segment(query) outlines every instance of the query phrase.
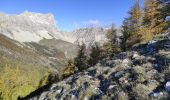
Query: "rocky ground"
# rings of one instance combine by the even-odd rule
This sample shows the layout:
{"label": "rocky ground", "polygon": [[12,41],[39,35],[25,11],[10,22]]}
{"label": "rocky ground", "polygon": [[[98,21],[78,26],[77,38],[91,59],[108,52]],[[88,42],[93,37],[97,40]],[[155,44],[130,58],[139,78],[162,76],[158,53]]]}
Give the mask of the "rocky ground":
{"label": "rocky ground", "polygon": [[154,41],[137,47],[132,51],[120,53],[111,60],[105,59],[103,60],[95,66],[90,68],[85,71],[77,73],[59,82],[54,84],[46,91],[42,92],[40,96],[33,97],[29,100],[87,100],[163,100],[170,99],[170,96],[168,92],[170,87],[169,83],[170,77],[170,42],[168,39]]}

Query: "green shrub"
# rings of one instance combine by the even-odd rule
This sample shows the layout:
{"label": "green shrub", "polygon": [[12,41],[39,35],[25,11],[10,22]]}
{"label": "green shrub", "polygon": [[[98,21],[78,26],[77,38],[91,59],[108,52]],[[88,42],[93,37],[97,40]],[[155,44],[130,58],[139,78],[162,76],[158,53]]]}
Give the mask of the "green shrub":
{"label": "green shrub", "polygon": [[137,85],[133,87],[133,91],[137,93],[136,98],[140,99],[139,98],[141,99],[139,100],[148,100],[148,95],[150,91],[149,92],[149,87],[148,87],[145,85],[141,84],[137,84]]}
{"label": "green shrub", "polygon": [[122,92],[121,91],[118,95],[118,100],[128,100],[128,95],[126,93]]}
{"label": "green shrub", "polygon": [[143,82],[145,79],[145,75],[146,73],[145,68],[144,68],[140,66],[136,66],[134,69],[135,72],[135,76],[139,82]]}

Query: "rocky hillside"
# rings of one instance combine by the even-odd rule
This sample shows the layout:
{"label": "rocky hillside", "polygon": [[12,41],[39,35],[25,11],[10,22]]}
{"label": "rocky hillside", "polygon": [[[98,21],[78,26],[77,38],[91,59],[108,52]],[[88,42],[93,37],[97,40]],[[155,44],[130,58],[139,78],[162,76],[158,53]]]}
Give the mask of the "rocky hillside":
{"label": "rocky hillside", "polygon": [[88,69],[82,72],[77,73],[59,82],[52,85],[48,90],[43,92],[39,95],[31,98],[24,98],[31,100],[54,100],[58,99],[65,100],[166,100],[170,99],[170,96],[168,92],[170,92],[170,87],[169,83],[170,77],[170,43],[169,39],[165,38],[164,39],[160,39],[152,41],[146,44],[143,44],[139,46],[135,47],[133,51],[123,52],[112,58],[112,60],[104,59],[99,63],[95,66]]}
{"label": "rocky hillside", "polygon": [[74,58],[77,54],[78,47],[76,47],[78,46],[69,42],[64,41],[60,39],[42,39],[44,40],[41,40],[40,39],[39,44],[50,48],[55,50],[59,52],[63,52],[65,57],[67,58],[65,59],[70,59]]}
{"label": "rocky hillside", "polygon": [[62,40],[54,39],[44,39],[39,42],[40,43],[32,42],[19,42],[9,38],[1,34],[0,35],[0,99],[7,100],[16,100],[18,96],[25,96],[34,91],[40,87],[45,85],[48,84],[48,77],[51,75],[59,77],[61,73],[59,72],[64,69],[68,59],[69,59],[76,56],[77,52],[77,48],[74,44],[66,42]]}
{"label": "rocky hillside", "polygon": [[25,96],[31,92],[35,90],[41,86],[45,85],[47,83],[44,83],[40,84],[40,82],[43,78],[44,77],[48,77],[48,74],[54,72],[54,73],[58,73],[55,69],[50,66],[50,62],[52,62],[45,56],[31,48],[29,48],[23,44],[8,38],[6,36],[2,35],[0,35],[0,99],[9,100],[16,100],[19,94],[20,95]]}

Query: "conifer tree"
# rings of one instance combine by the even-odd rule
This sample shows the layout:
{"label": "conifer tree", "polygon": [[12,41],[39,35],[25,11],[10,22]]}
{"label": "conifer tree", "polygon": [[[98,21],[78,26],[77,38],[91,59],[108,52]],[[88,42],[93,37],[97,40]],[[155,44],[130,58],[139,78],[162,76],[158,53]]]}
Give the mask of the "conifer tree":
{"label": "conifer tree", "polygon": [[136,3],[132,9],[129,13],[130,17],[129,17],[131,20],[131,26],[132,28],[131,27],[132,34],[140,34],[141,25],[142,21],[142,10],[140,6],[140,1],[138,0],[136,0]]}
{"label": "conifer tree", "polygon": [[144,11],[143,24],[144,28],[143,26],[144,31],[142,32],[146,34],[142,36],[145,36],[143,37],[145,40],[149,40],[153,38],[156,35],[165,33],[167,25],[167,22],[165,20],[166,16],[165,18],[164,5],[162,1],[163,0],[145,0],[145,7]]}
{"label": "conifer tree", "polygon": [[93,46],[92,44],[91,50],[90,57],[88,61],[88,65],[91,66],[93,66],[98,63],[98,62],[101,58],[100,53],[101,55],[101,51],[100,48],[96,42]]}
{"label": "conifer tree", "polygon": [[85,52],[86,48],[86,46],[83,42],[82,45],[79,45],[79,49],[77,57],[74,59],[74,65],[79,69],[77,70],[81,71],[85,69],[88,68],[87,61],[87,57]]}
{"label": "conifer tree", "polygon": [[128,44],[127,44],[129,37],[130,39],[130,33],[131,35],[128,22],[128,19],[125,19],[122,26],[122,31],[121,29],[122,33],[121,39],[121,43],[120,47],[121,45],[121,50],[124,51],[126,51],[128,46]]}
{"label": "conifer tree", "polygon": [[120,48],[118,43],[117,40],[117,31],[115,27],[114,26],[113,24],[112,27],[109,31],[108,31],[106,35],[108,40],[108,42],[104,44],[104,47],[106,52],[106,56],[110,57],[110,58],[114,56],[115,54],[120,52]]}
{"label": "conifer tree", "polygon": [[121,48],[124,52],[127,48],[129,49],[135,44],[139,42],[140,42],[142,33],[141,32],[142,16],[142,10],[140,6],[140,1],[138,0],[136,0],[136,3],[129,12],[128,14],[130,15],[124,20],[122,27],[122,31],[121,44]]}

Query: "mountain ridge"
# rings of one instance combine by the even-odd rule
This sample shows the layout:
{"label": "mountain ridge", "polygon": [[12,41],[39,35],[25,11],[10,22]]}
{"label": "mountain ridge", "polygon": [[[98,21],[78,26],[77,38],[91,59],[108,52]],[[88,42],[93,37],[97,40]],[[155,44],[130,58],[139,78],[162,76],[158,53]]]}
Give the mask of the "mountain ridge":
{"label": "mountain ridge", "polygon": [[88,45],[92,44],[94,41],[104,43],[102,42],[106,41],[106,37],[105,36],[107,32],[107,29],[100,27],[83,28],[77,29],[73,31],[69,32],[59,31],[56,21],[53,14],[51,13],[44,14],[40,13],[30,12],[26,11],[18,15],[1,13],[0,20],[0,32],[6,36],[12,39],[16,40],[20,42],[38,42],[43,39],[59,39],[72,43],[83,42]]}

